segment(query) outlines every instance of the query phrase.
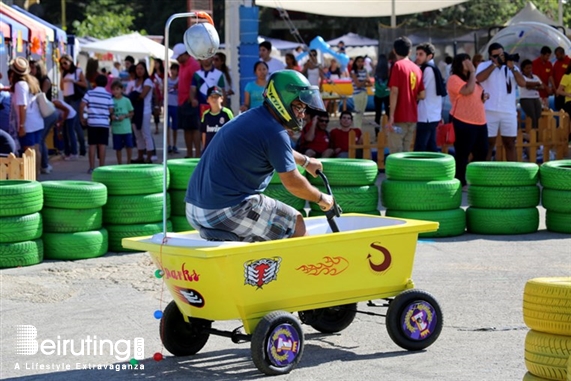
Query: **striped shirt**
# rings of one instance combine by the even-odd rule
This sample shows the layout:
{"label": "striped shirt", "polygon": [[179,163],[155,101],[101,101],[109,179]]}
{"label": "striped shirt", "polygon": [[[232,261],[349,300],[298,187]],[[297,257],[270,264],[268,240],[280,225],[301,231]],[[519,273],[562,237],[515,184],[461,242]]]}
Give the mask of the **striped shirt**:
{"label": "striped shirt", "polygon": [[[367,78],[367,71],[364,69],[360,69],[355,72],[357,79],[361,82],[365,81]],[[355,83],[353,83],[353,94],[358,94],[364,91],[366,91],[366,87],[357,87]]]}
{"label": "striped shirt", "polygon": [[82,101],[86,104],[87,114],[88,114],[87,123],[89,127],[101,127],[110,128],[110,115],[114,107],[112,96],[103,87],[96,87],[95,89],[87,91]]}

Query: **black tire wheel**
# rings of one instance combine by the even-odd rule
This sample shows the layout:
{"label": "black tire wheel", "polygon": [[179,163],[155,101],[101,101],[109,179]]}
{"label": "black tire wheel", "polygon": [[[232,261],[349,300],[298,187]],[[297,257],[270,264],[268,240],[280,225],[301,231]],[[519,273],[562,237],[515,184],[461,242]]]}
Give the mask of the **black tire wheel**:
{"label": "black tire wheel", "polygon": [[277,375],[286,374],[292,371],[302,358],[304,346],[304,336],[300,322],[290,313],[283,311],[274,311],[263,317],[254,330],[251,342],[251,350],[253,362],[260,371],[267,375]]}
{"label": "black tire wheel", "polygon": [[414,351],[422,350],[433,344],[440,335],[443,325],[443,318],[440,306],[434,297],[429,293],[425,291],[414,289],[410,289],[405,291],[398,295],[390,302],[386,317],[386,325],[388,333],[395,344],[407,350]]}
{"label": "black tire wheel", "polygon": [[356,315],[357,303],[350,304],[305,311],[301,311],[298,313],[302,322],[309,325],[319,332],[326,333],[334,333],[339,332],[347,328],[353,321]]}
{"label": "black tire wheel", "polygon": [[184,319],[182,314],[174,301],[171,301],[164,310],[160,323],[160,337],[163,344],[168,351],[176,356],[187,356],[196,354],[203,348],[207,341],[210,334],[203,331],[203,329],[211,327],[211,321],[195,318],[189,318],[188,324]]}

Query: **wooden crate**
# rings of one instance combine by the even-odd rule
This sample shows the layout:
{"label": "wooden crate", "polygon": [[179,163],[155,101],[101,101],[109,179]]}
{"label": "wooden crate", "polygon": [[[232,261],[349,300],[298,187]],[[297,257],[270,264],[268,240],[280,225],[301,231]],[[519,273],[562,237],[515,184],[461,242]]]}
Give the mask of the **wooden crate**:
{"label": "wooden crate", "polygon": [[16,157],[12,152],[7,158],[0,158],[0,180],[36,180],[36,166],[35,151],[28,148],[21,158]]}

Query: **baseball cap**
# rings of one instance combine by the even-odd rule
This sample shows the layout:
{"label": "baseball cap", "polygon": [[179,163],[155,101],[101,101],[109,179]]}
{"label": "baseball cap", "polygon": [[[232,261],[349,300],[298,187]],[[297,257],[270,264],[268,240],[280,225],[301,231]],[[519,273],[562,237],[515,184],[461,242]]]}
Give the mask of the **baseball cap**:
{"label": "baseball cap", "polygon": [[171,58],[172,59],[176,60],[180,55],[187,53],[185,46],[183,43],[177,43],[173,48],[173,54]]}
{"label": "baseball cap", "polygon": [[208,97],[213,94],[215,94],[221,96],[223,95],[221,88],[217,86],[212,86],[214,87],[210,87],[207,91],[207,97]]}

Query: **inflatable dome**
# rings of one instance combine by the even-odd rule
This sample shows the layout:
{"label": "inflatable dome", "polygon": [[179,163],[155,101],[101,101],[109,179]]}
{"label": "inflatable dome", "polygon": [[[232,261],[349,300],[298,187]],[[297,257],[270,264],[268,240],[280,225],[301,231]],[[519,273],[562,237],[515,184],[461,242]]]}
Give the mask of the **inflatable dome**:
{"label": "inflatable dome", "polygon": [[[533,22],[522,22],[506,27],[497,33],[480,52],[487,60],[488,56],[488,47],[491,43],[498,42],[503,46],[505,51],[511,54],[519,53],[521,58],[520,62],[525,59],[533,60],[540,55],[540,51],[543,46],[549,46],[554,51],[557,46],[563,47],[568,55],[571,53],[571,42],[561,31],[543,23]],[[555,60],[554,55],[552,55],[551,60]]]}

